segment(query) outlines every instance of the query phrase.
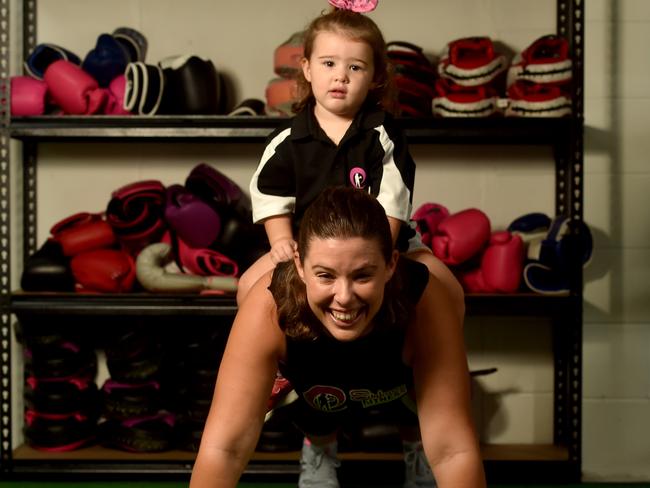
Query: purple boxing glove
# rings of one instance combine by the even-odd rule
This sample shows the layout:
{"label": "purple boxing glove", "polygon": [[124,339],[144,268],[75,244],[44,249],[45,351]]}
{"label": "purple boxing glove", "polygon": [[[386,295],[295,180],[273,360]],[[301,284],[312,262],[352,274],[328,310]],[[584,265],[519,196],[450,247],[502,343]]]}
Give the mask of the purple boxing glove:
{"label": "purple boxing glove", "polygon": [[207,203],[180,185],[176,184],[168,187],[166,191],[166,203],[164,212],[165,218],[170,228],[174,230],[183,241],[193,248],[207,248],[215,241],[220,232],[221,226],[221,220],[219,214]]}

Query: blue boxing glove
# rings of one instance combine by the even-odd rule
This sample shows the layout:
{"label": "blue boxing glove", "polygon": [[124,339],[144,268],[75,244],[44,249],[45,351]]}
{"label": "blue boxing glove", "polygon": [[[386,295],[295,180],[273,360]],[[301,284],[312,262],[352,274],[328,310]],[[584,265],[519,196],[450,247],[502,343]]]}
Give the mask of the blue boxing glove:
{"label": "blue boxing glove", "polygon": [[593,240],[589,227],[582,221],[573,223],[577,226],[576,232],[572,233],[570,227],[570,218],[559,214],[553,219],[545,236],[538,242],[530,245],[528,255],[531,260],[524,268],[523,275],[525,283],[531,290],[543,294],[551,295],[568,293],[570,289],[570,275],[572,267],[577,260],[584,268],[592,258]]}
{"label": "blue boxing glove", "polygon": [[95,78],[99,85],[104,88],[108,87],[111,81],[118,76],[124,74],[129,58],[128,53],[121,43],[112,36],[108,34],[101,34],[97,40],[96,47],[87,54],[82,64],[82,68],[88,73]]}
{"label": "blue boxing glove", "polygon": [[129,62],[144,62],[147,54],[148,42],[144,35],[132,28],[126,27],[118,27],[112,34],[113,38],[118,41],[127,52]]}
{"label": "blue boxing glove", "polygon": [[53,63],[58,60],[65,60],[77,65],[81,64],[80,58],[75,54],[60,46],[53,44],[38,44],[35,48],[25,60],[24,65],[25,72],[32,77],[39,80],[43,80],[44,74],[47,68]]}

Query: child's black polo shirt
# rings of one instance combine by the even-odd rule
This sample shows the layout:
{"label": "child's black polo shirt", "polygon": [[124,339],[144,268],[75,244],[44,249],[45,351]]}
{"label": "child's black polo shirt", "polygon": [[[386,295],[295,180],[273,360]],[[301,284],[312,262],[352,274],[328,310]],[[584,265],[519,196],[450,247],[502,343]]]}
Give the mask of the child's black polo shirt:
{"label": "child's black polo shirt", "polygon": [[410,218],[415,169],[415,164],[409,152],[404,134],[396,125],[390,115],[378,109],[360,110],[338,146],[331,141],[320,127],[310,107],[290,119],[270,135],[260,162],[250,184],[254,221],[259,222],[269,217],[293,213],[293,222],[296,229],[306,208],[324,188],[332,186],[351,185],[368,191],[375,195],[386,211],[387,215],[405,222]]}

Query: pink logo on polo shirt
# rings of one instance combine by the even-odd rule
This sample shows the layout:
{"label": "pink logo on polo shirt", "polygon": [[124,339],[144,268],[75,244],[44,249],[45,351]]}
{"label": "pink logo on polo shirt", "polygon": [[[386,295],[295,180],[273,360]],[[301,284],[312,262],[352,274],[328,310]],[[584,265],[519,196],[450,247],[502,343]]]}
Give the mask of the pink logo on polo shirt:
{"label": "pink logo on polo shirt", "polygon": [[349,177],[351,183],[354,187],[358,189],[362,189],[365,187],[366,177],[366,173],[364,169],[359,167],[355,167],[350,170]]}

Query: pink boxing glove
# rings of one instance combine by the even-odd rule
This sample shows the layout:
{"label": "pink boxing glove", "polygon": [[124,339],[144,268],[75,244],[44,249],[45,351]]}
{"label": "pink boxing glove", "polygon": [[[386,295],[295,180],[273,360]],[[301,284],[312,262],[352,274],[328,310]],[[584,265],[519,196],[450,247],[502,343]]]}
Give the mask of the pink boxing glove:
{"label": "pink boxing glove", "polygon": [[47,90],[47,84],[41,80],[38,80],[30,76],[15,76],[11,78],[11,115],[16,116],[37,116],[45,113]]}
{"label": "pink boxing glove", "polygon": [[431,246],[435,256],[448,265],[458,265],[470,259],[484,248],[490,237],[490,221],[484,212],[474,208],[470,208],[451,215],[438,224],[437,230],[432,239]]}
{"label": "pink boxing glove", "polygon": [[100,89],[96,80],[77,65],[69,61],[63,60],[58,60],[48,66],[44,74],[44,79],[55,103],[66,113],[76,115],[83,115],[96,114],[102,110],[106,102],[107,95],[105,90]]}
{"label": "pink boxing glove", "polygon": [[463,287],[467,292],[482,293],[515,293],[519,288],[522,278],[524,259],[524,246],[522,238],[518,235],[505,231],[492,232],[488,246],[481,257],[481,263],[479,268],[460,274],[459,279]]}
{"label": "pink boxing glove", "polygon": [[447,208],[442,205],[434,203],[424,203],[414,212],[411,218],[416,223],[416,227],[422,238],[422,241],[426,246],[431,247],[432,243],[432,239],[440,223],[449,216],[449,212]]}
{"label": "pink boxing glove", "polygon": [[110,83],[108,88],[105,90],[107,94],[107,100],[105,105],[104,112],[107,115],[131,115],[131,112],[124,108],[124,101],[126,85],[126,77],[122,74],[113,79]]}

